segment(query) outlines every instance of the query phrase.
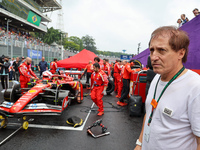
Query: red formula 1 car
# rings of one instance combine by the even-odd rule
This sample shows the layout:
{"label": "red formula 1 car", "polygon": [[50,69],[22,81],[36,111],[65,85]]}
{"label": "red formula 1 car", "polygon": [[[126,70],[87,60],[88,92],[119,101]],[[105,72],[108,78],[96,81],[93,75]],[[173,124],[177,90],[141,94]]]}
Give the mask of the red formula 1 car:
{"label": "red formula 1 car", "polygon": [[13,83],[12,89],[7,89],[4,94],[4,100],[0,106],[0,128],[5,128],[8,122],[8,118],[21,118],[23,127],[24,129],[28,129],[28,122],[25,116],[38,115],[60,115],[68,106],[72,100],[77,100],[78,103],[81,103],[83,99],[83,87],[81,81],[74,81],[74,79],[63,72],[60,72],[60,74],[53,75],[49,72],[45,72],[43,75],[43,79],[35,82],[28,82],[28,88],[21,89],[18,81]]}

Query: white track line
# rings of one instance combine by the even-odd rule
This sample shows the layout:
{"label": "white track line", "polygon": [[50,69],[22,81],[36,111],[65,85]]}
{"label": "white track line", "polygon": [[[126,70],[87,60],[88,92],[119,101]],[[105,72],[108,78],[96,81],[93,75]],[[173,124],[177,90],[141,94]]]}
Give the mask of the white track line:
{"label": "white track line", "polygon": [[[65,130],[81,131],[83,131],[85,125],[88,119],[91,112],[91,110],[94,106],[95,103],[94,102],[90,108],[90,110],[87,115],[82,126],[74,128],[75,127],[61,126],[47,125],[33,124],[29,124],[30,129],[31,128],[35,128],[50,129]],[[11,124],[7,124],[10,125],[21,125],[18,123],[9,123]]]}

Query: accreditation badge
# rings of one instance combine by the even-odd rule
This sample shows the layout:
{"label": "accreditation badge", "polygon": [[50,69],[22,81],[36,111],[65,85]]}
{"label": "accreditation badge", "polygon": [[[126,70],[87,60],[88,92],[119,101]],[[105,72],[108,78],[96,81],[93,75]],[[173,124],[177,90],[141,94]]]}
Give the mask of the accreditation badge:
{"label": "accreditation badge", "polygon": [[150,126],[146,125],[148,126],[145,126],[144,131],[144,138],[147,143],[149,142],[150,134]]}

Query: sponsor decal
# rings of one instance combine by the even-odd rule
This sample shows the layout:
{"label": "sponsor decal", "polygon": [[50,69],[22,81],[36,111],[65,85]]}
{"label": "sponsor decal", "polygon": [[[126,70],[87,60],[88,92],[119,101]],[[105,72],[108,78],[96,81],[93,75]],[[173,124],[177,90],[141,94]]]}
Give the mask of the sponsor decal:
{"label": "sponsor decal", "polygon": [[35,90],[29,90],[29,93],[35,93],[37,91]]}
{"label": "sponsor decal", "polygon": [[37,104],[32,104],[31,103],[30,108],[35,109],[37,108]]}
{"label": "sponsor decal", "polygon": [[63,106],[62,110],[64,110],[68,105],[68,97],[66,97],[63,102],[63,105],[62,108]]}
{"label": "sponsor decal", "polygon": [[43,84],[39,84],[34,87],[38,88],[43,87],[45,86]]}

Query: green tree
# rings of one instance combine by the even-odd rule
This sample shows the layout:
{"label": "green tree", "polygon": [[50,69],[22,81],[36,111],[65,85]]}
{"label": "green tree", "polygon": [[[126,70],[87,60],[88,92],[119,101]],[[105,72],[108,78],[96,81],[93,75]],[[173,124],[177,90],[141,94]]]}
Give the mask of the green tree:
{"label": "green tree", "polygon": [[84,49],[83,45],[83,41],[78,37],[74,36],[72,36],[68,38],[68,40],[73,42],[78,45],[79,45],[79,51],[83,50]]}
{"label": "green tree", "polygon": [[97,53],[97,49],[95,45],[96,45],[95,40],[94,38],[88,35],[87,35],[85,36],[84,36],[81,38],[83,43],[83,47],[88,50],[93,51],[91,52]]}
{"label": "green tree", "polygon": [[66,40],[64,44],[64,48],[68,50],[78,51],[80,48],[80,46],[72,41],[68,41]]}
{"label": "green tree", "polygon": [[49,44],[49,45],[53,43],[54,42],[59,42],[61,39],[61,32],[59,30],[55,29],[52,27],[48,29],[47,28],[47,33],[36,33],[35,35],[41,38],[41,40],[45,43]]}

